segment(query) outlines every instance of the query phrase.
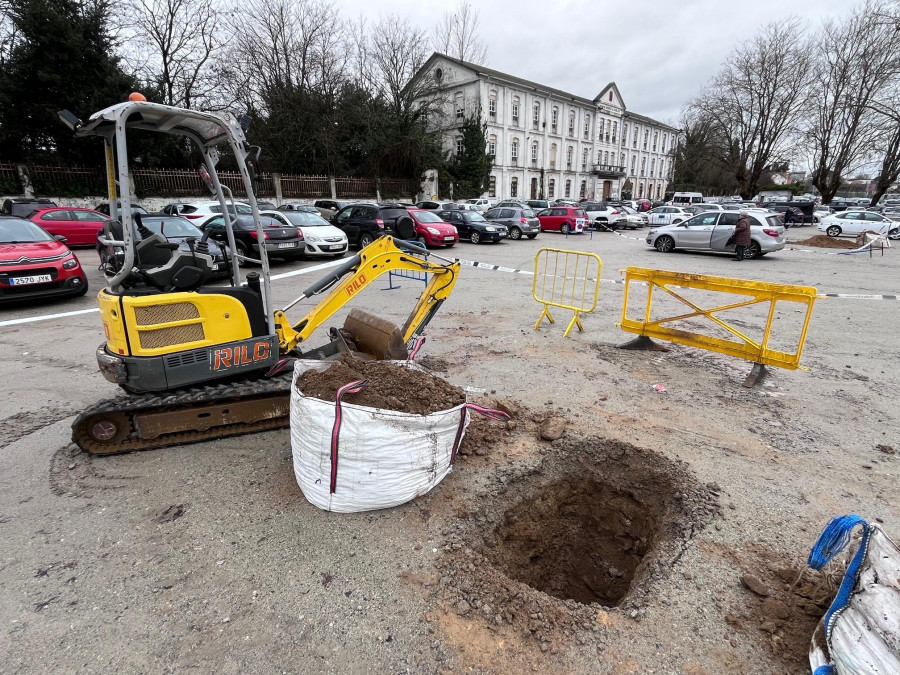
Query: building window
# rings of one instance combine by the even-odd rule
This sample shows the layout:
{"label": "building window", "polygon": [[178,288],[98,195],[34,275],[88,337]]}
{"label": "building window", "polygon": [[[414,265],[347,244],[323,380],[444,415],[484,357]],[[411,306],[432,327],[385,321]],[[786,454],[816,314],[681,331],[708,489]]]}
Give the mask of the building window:
{"label": "building window", "polygon": [[650,175],[652,177],[654,177],[656,165],[656,160],[654,157],[651,162]]}
{"label": "building window", "polygon": [[553,199],[555,196],[555,179],[550,178],[548,184],[548,199]]}
{"label": "building window", "polygon": [[496,176],[492,175],[489,178],[489,197],[493,198],[496,197]]}
{"label": "building window", "polygon": [[464,118],[464,100],[462,94],[457,94],[455,98],[455,116],[458,120]]}
{"label": "building window", "polygon": [[496,136],[492,134],[489,138],[488,149],[488,154],[491,158],[492,164],[495,160],[496,154]]}
{"label": "building window", "polygon": [[518,177],[512,177],[510,185],[510,196],[515,199],[518,195]]}
{"label": "building window", "polygon": [[533,107],[533,128],[538,130],[540,121],[540,105],[536,102]]}
{"label": "building window", "polygon": [[605,130],[605,140],[606,142],[610,142],[611,121],[606,121]]}
{"label": "building window", "polygon": [[579,198],[581,199],[585,199],[586,195],[586,181],[583,180],[581,181]]}
{"label": "building window", "polygon": [[519,122],[519,98],[514,98],[512,105],[512,126],[518,126]]}
{"label": "building window", "polygon": [[665,160],[661,158],[660,162],[659,173],[660,177],[665,177]]}
{"label": "building window", "polygon": [[617,122],[613,122],[612,129],[612,136],[611,141],[614,145],[617,141]]}
{"label": "building window", "polygon": [[558,124],[558,118],[559,110],[557,106],[552,109],[552,120],[551,124],[552,132],[555,133],[557,132]]}
{"label": "building window", "polygon": [[585,148],[583,151],[582,164],[582,171],[585,172],[587,171],[587,166],[589,153],[589,149]]}
{"label": "building window", "polygon": [[643,150],[647,150],[649,135],[649,130],[645,130],[644,134],[643,145]]}
{"label": "building window", "polygon": [[584,125],[584,132],[583,137],[587,140],[590,136],[590,115],[586,115]]}
{"label": "building window", "polygon": [[661,149],[662,153],[666,151],[666,149],[668,141],[668,134],[664,134]]}
{"label": "building window", "polygon": [[611,90],[609,93],[609,101],[612,102],[613,100],[613,93]]}
{"label": "building window", "polygon": [[489,117],[496,119],[496,98],[492,95],[489,101]]}
{"label": "building window", "polygon": [[638,139],[639,131],[636,127],[633,131],[633,148],[636,149],[638,145]]}
{"label": "building window", "polygon": [[626,164],[626,157],[625,153],[621,153],[620,158],[620,162],[619,166],[623,168],[623,170]]}
{"label": "building window", "polygon": [[575,115],[574,111],[570,113],[569,118],[568,135],[573,138],[575,134]]}
{"label": "building window", "polygon": [[661,189],[661,185],[658,184],[657,186],[656,193],[656,199],[659,200],[660,198]]}
{"label": "building window", "polygon": [[632,155],[631,160],[631,173],[633,176],[635,172],[636,162],[636,155]]}
{"label": "building window", "polygon": [[639,186],[639,197],[642,198],[643,198],[644,194],[644,184],[642,181]]}
{"label": "building window", "polygon": [[565,190],[564,197],[566,198],[570,198],[571,196],[571,180],[566,180],[565,183]]}
{"label": "building window", "polygon": [[622,145],[625,146],[627,145],[627,124],[623,124],[622,133]]}
{"label": "building window", "polygon": [[538,153],[538,143],[534,142],[531,147],[531,161],[533,165],[537,165]]}
{"label": "building window", "polygon": [[463,139],[461,137],[456,139],[456,153],[457,155],[461,155],[463,153],[464,149]]}
{"label": "building window", "polygon": [[641,158],[641,168],[640,175],[643,176],[645,175],[646,163],[646,157]]}
{"label": "building window", "polygon": [[551,146],[549,162],[550,162],[550,169],[555,171],[556,166],[558,149],[556,144],[552,144]]}
{"label": "building window", "polygon": [[607,151],[605,152],[604,153],[604,160],[603,164],[608,165],[609,165],[609,152]]}
{"label": "building window", "polygon": [[513,166],[517,165],[518,155],[518,147],[519,143],[518,139],[513,139],[511,146],[511,162]]}
{"label": "building window", "polygon": [[567,170],[572,170],[572,165],[573,149],[570,145],[567,149],[567,158],[566,162],[567,166]]}
{"label": "building window", "polygon": [[658,132],[654,132],[653,143],[653,151],[657,151],[658,137]]}

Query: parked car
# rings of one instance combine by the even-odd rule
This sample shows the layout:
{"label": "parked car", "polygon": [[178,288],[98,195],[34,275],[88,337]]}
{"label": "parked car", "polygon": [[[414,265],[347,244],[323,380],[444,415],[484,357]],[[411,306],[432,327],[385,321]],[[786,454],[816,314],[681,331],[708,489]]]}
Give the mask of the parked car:
{"label": "parked car", "polygon": [[889,238],[893,240],[900,239],[900,225],[889,218],[880,214],[859,210],[848,210],[824,217],[816,228],[829,236],[834,237],[845,235],[855,236],[868,231],[876,232],[880,234],[887,234]]}
{"label": "parked car", "polygon": [[353,204],[354,202],[330,200],[331,199],[323,199],[314,201],[313,206],[317,208],[321,216],[327,220],[328,220],[338,212],[347,206]]}
{"label": "parked car", "polygon": [[882,215],[891,220],[895,222],[900,222],[900,206],[896,207],[886,207]]}
{"label": "parked car", "polygon": [[581,207],[587,215],[592,226],[602,229],[607,228],[613,230],[628,226],[627,215],[621,207],[608,201],[603,202],[588,202],[581,205]]}
{"label": "parked car", "polygon": [[[677,249],[734,253],[734,244],[729,242],[739,218],[740,213],[711,211],[698,214],[683,222],[651,229],[646,238],[646,243],[661,252],[671,252]],[[745,212],[750,221],[751,244],[745,249],[744,257],[750,259],[783,249],[785,245],[784,233],[785,229],[778,215],[757,211]]]}
{"label": "parked car", "polygon": [[[107,216],[111,216],[110,200],[105,200],[95,205],[94,210]],[[132,204],[131,209],[132,215],[136,213],[142,215],[147,215],[148,211],[140,205]],[[122,208],[121,202],[117,202],[117,210]]]}
{"label": "parked car", "polygon": [[790,201],[770,202],[763,203],[762,207],[782,213],[786,213],[785,207],[790,209],[792,216],[789,218],[790,224],[802,225],[804,223],[815,223],[814,215],[815,203],[811,201],[797,200]]}
{"label": "parked car", "polygon": [[345,233],[348,239],[350,247],[363,248],[373,242],[377,238],[385,234],[391,234],[403,239],[416,239],[415,224],[405,207],[397,204],[393,205],[376,205],[364,203],[346,206],[333,216],[330,222]]}
{"label": "parked car", "polygon": [[[459,240],[459,235],[457,229],[432,210],[426,210],[414,208],[406,208],[407,212],[412,218],[415,224],[416,241],[428,247],[453,247]],[[454,212],[477,214],[477,211],[465,210]]]}
{"label": "parked car", "polygon": [[[278,221],[270,217],[262,217],[261,222],[265,235],[265,249],[269,257],[291,260],[302,257],[305,247],[304,237],[297,227],[286,227]],[[251,216],[239,215],[232,220],[232,226],[237,252],[247,258],[258,259],[260,248],[254,221]],[[203,223],[202,230],[210,232],[210,237],[223,246],[227,245],[227,236],[223,215],[217,215]]]}
{"label": "parked car", "polygon": [[50,207],[37,209],[30,215],[29,219],[44,229],[52,235],[60,235],[66,238],[68,246],[94,246],[97,234],[110,218],[91,209],[70,207]]}
{"label": "parked car", "polygon": [[57,204],[48,199],[20,198],[9,198],[4,200],[0,213],[19,217],[26,218],[33,212],[38,209],[43,208],[55,207]]}
{"label": "parked car", "polygon": [[632,226],[643,227],[649,224],[649,219],[646,212],[641,213],[627,206],[620,206],[620,210],[624,212],[626,216],[626,223],[629,228],[636,229]]}
{"label": "parked car", "polygon": [[649,224],[653,226],[677,224],[686,220],[695,215],[680,207],[668,206],[662,206],[653,209],[647,213]]}
{"label": "parked car", "polygon": [[484,211],[488,210],[490,207],[490,201],[487,199],[480,198],[478,199],[468,199],[465,204],[470,204],[479,208],[479,210]]}
{"label": "parked car", "polygon": [[[170,242],[179,244],[179,250],[190,251],[191,247],[188,240],[193,237],[198,243],[203,236],[203,232],[184,217],[161,214],[140,215],[141,224],[153,233],[160,234]],[[98,236],[96,246],[100,258],[101,268],[113,261],[110,271],[114,272],[121,268],[121,263],[124,259],[124,251],[100,243],[99,239],[102,234],[120,242],[123,238],[121,222],[115,220],[108,220]],[[213,278],[228,276],[229,271],[224,254],[228,247],[212,239],[207,239],[208,253],[213,259]],[[137,243],[142,239],[140,231],[135,228],[134,238]]]}
{"label": "parked car", "polygon": [[457,230],[459,239],[468,240],[475,244],[491,242],[495,243],[500,241],[508,236],[507,228],[502,224],[490,222],[480,213],[470,211],[450,210],[442,210],[437,213],[444,221],[453,225]]}
{"label": "parked car", "polygon": [[88,289],[88,281],[78,259],[66,245],[61,235],[54,236],[30,220],[11,216],[0,216],[0,302],[12,302],[20,300],[70,295],[84,295]]}
{"label": "parked car", "polygon": [[296,211],[316,214],[321,216],[320,210],[312,205],[287,203],[277,208],[277,211],[285,212]]}
{"label": "parked car", "polygon": [[282,212],[278,211],[267,211],[262,214],[275,220],[286,226],[298,228],[302,234],[306,245],[304,252],[306,256],[315,257],[343,257],[349,248],[347,237],[344,232],[330,224],[319,215],[316,209],[314,213],[296,210]]}
{"label": "parked car", "polygon": [[526,202],[522,200],[503,200],[494,205],[492,208],[505,207],[530,208]]}
{"label": "parked car", "polygon": [[816,205],[814,209],[813,217],[814,216],[813,222],[817,224],[824,218],[835,212],[831,207],[822,205]]}
{"label": "parked car", "polygon": [[804,213],[799,209],[790,205],[768,204],[763,206],[770,211],[779,214],[785,226],[788,228],[792,225],[802,225],[804,221]]}
{"label": "parked car", "polygon": [[581,207],[563,206],[555,206],[548,209],[538,212],[537,216],[540,223],[540,231],[558,231],[564,234],[582,233],[587,226],[588,222],[586,213]]}
{"label": "parked car", "polygon": [[[162,209],[162,213],[169,215],[180,215],[190,220],[202,228],[207,223],[222,213],[222,207],[218,201],[201,201],[203,202],[179,203],[169,204]],[[232,216],[249,216],[253,214],[249,205],[238,202],[233,205],[227,204],[228,213]]]}
{"label": "parked car", "polygon": [[834,212],[838,212],[845,211],[851,208],[856,209],[857,205],[853,202],[841,200],[832,200],[828,205]]}
{"label": "parked car", "polygon": [[448,205],[439,202],[428,200],[418,202],[415,204],[416,208],[427,210],[446,210]]}
{"label": "parked car", "polygon": [[541,232],[541,224],[531,207],[509,206],[491,208],[485,215],[485,219],[496,225],[507,228],[509,239],[518,240],[525,236],[532,240]]}
{"label": "parked car", "polygon": [[536,211],[545,209],[551,206],[549,202],[550,201],[538,199],[536,200],[527,200],[526,202],[527,206]]}

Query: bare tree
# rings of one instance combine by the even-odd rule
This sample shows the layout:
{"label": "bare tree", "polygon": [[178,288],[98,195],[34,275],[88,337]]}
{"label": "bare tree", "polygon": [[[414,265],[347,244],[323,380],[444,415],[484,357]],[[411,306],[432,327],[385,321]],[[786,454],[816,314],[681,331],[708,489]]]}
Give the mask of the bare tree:
{"label": "bare tree", "polygon": [[461,0],[456,9],[445,13],[442,18],[432,31],[432,38],[434,50],[461,60],[481,64],[485,64],[487,57],[487,46],[479,34],[479,12],[466,0]]}
{"label": "bare tree", "polygon": [[368,56],[372,64],[372,69],[370,86],[387,100],[397,114],[407,114],[424,93],[433,88],[432,84],[421,79],[416,81],[412,78],[428,58],[427,38],[423,30],[411,24],[408,20],[390,15],[382,17],[371,32],[371,40],[368,46]]}
{"label": "bare tree", "polygon": [[132,40],[136,41],[145,58],[138,68],[149,79],[160,84],[165,104],[186,107],[211,105],[217,86],[213,62],[222,42],[222,37],[219,33],[220,23],[214,4],[203,0],[132,0]]}
{"label": "bare tree", "polygon": [[16,29],[14,24],[10,17],[10,7],[7,0],[0,0],[0,67],[6,63],[15,44],[17,38]]}
{"label": "bare tree", "polygon": [[799,20],[792,20],[768,25],[756,37],[737,48],[728,58],[723,68],[698,97],[689,102],[688,111],[694,116],[703,118],[710,122],[717,136],[728,140],[722,159],[737,182],[741,196],[748,200],[755,195],[763,172],[772,160],[785,152],[796,131],[800,113],[805,103],[810,65],[809,47]]}
{"label": "bare tree", "polygon": [[895,29],[877,18],[882,14],[883,3],[869,1],[857,8],[849,18],[838,22],[826,21],[815,43],[811,82],[810,115],[805,137],[811,154],[811,182],[820,192],[824,203],[829,203],[842,184],[846,173],[854,171],[866,160],[876,118],[872,105],[896,76],[900,63],[897,56],[898,38]]}

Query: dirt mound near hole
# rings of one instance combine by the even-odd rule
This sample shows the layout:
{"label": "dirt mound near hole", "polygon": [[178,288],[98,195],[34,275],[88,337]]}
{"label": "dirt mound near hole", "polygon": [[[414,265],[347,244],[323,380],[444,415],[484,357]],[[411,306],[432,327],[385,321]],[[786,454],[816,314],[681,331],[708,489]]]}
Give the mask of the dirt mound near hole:
{"label": "dirt mound near hole", "polygon": [[342,399],[349,403],[422,415],[449,409],[464,403],[466,399],[464,390],[428,373],[383,361],[362,361],[343,355],[323,372],[310,370],[300,375],[297,381],[297,387],[304,395],[333,402],[339,388],[349,383],[360,380],[368,380],[368,386],[358,394],[345,394]]}
{"label": "dirt mound near hole", "polygon": [[496,530],[498,545],[487,554],[494,564],[509,576],[550,595],[587,604],[595,602],[605,606],[615,606],[627,593],[644,557],[651,547],[659,525],[665,500],[673,498],[671,494],[636,495],[629,491],[617,489],[593,477],[573,476],[569,479],[545,487],[537,494],[524,500],[506,512],[504,521]]}
{"label": "dirt mound near hole", "polygon": [[842,240],[823,235],[816,235],[804,240],[792,242],[801,245],[837,249],[853,249],[858,246],[852,241]]}
{"label": "dirt mound near hole", "polygon": [[668,577],[696,533],[720,511],[716,493],[700,485],[682,462],[625,443],[598,437],[566,437],[542,447],[539,461],[502,470],[461,499],[466,503],[442,533],[446,536],[445,555],[437,562],[441,570],[441,598],[449,611],[463,616],[478,615],[493,626],[510,625],[543,643],[598,630],[604,612],[627,612],[630,618],[639,620],[657,583]]}

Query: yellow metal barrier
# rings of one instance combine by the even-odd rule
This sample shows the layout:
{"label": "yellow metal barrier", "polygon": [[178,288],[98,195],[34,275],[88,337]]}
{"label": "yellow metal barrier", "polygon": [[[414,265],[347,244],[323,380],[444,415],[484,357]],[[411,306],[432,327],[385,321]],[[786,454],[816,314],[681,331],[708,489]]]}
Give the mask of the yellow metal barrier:
{"label": "yellow metal barrier", "polygon": [[[810,322],[814,300],[818,297],[817,288],[809,287],[658,270],[634,267],[625,269],[625,293],[620,328],[642,336],[624,347],[637,348],[653,348],[653,343],[647,338],[656,338],[716,352],[752,361],[756,364],[744,386],[752,386],[764,376],[766,365],[794,370],[800,367],[800,359]],[[781,301],[803,304],[806,309],[796,349],[790,352],[770,349],[768,345],[776,312],[776,304]],[[735,326],[715,315],[725,311],[768,302],[768,310],[761,340],[755,341]],[[748,298],[707,309],[702,308],[674,289],[697,289],[742,296]],[[735,336],[737,341],[670,327],[665,324],[703,316]],[[651,318],[654,289],[659,289],[688,306],[692,310],[684,314],[659,318]],[[628,319],[628,301],[631,282],[640,282],[648,284],[646,305],[641,319]]]}
{"label": "yellow metal barrier", "polygon": [[596,308],[602,265],[602,261],[596,254],[577,251],[547,248],[542,248],[536,254],[532,294],[535,300],[544,305],[543,310],[534,327],[537,331],[545,317],[552,323],[556,323],[549,309],[551,306],[573,311],[574,315],[563,335],[567,338],[574,325],[583,333],[583,329],[579,314],[592,312]]}

